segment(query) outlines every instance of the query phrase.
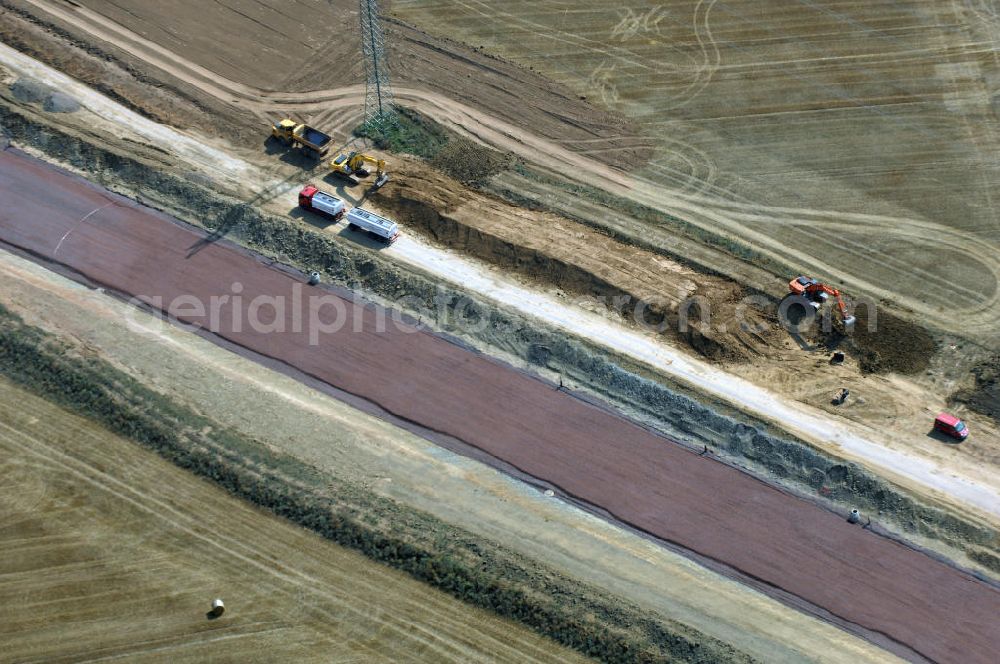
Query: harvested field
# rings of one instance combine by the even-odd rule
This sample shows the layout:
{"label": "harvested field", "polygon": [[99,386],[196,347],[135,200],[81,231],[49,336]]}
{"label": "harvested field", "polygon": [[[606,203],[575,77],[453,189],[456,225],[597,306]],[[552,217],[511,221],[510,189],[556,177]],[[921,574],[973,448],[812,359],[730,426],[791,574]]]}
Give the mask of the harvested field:
{"label": "harvested field", "polygon": [[[17,12],[7,20],[15,23],[23,16],[58,26],[58,30],[88,43],[131,69],[137,63],[146,76],[164,77],[199,106],[240,118],[239,141],[246,147],[259,147],[260,139],[248,131],[253,121],[260,131],[265,129],[273,114],[292,111],[304,115],[314,126],[341,128],[345,139],[358,120],[357,94],[364,95],[357,40],[336,38],[357,21],[357,4],[349,1],[296,0],[294,12],[272,8],[266,2],[216,6],[208,13],[198,0],[170,3],[170,19],[161,15],[167,8],[140,0],[76,2],[69,6],[49,0],[2,0]],[[481,90],[491,89],[489,112],[513,122],[527,123],[546,136],[585,148],[597,137],[605,144],[604,157],[614,163],[630,164],[647,152],[648,140],[638,138],[623,117],[594,106],[566,88],[509,62],[439,38],[394,22],[389,28],[395,46],[390,52],[398,98],[406,98],[408,89],[428,89],[464,103],[483,104]],[[284,33],[304,14],[308,17],[307,39],[288,40]],[[280,67],[272,67],[268,59],[260,57],[262,52],[284,52]],[[220,34],[236,34],[240,37],[221,49],[215,38]],[[346,93],[351,95],[350,106],[323,101]],[[227,136],[234,132],[211,117],[201,117]],[[44,35],[36,35],[32,42],[44,60]],[[25,42],[23,25],[12,29],[14,39]]]}
{"label": "harvested field", "polygon": [[665,3],[631,0],[613,5],[592,0],[567,6],[526,0],[504,3],[400,0],[392,4],[393,15],[435,34],[467,42],[521,63],[630,118],[656,146],[650,164],[636,164],[647,200],[684,218],[747,243],[768,256],[861,293],[888,299],[954,332],[998,344],[999,223],[993,193],[1000,179],[994,94],[1000,71],[994,54],[998,44],[997,13],[982,2],[917,0],[891,3],[673,0]]}
{"label": "harvested field", "polygon": [[[139,35],[169,52],[181,53],[210,71],[243,84],[271,91],[298,91],[296,83],[305,91],[318,89],[331,81],[348,82],[363,80],[362,62],[355,56],[356,40],[344,38],[344,26],[354,25],[358,21],[356,3],[321,0],[294,0],[279,3],[209,4],[195,0],[174,0],[168,3],[110,0],[95,0],[76,4],[112,21],[127,26]],[[251,47],[254,57],[245,57]]]}
{"label": "harvested field", "polygon": [[[13,661],[78,661],[82,659],[126,658],[130,661],[348,661],[548,661],[580,658],[526,630],[491,616],[244,503],[149,452],[0,379],[0,504],[2,511],[0,578],[0,639],[4,644],[4,658]],[[209,602],[217,596],[225,600],[227,612],[217,620],[206,619]]]}

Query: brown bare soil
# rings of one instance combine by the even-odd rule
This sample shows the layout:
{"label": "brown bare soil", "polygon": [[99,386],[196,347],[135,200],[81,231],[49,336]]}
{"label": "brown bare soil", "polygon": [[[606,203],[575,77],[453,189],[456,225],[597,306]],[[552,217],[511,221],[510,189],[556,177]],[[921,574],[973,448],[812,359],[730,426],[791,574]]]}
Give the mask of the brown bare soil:
{"label": "brown bare soil", "polygon": [[839,316],[829,309],[824,311],[810,335],[813,340],[826,346],[830,351],[839,350],[851,354],[857,361],[859,370],[865,374],[897,373],[907,375],[919,374],[928,369],[939,345],[934,336],[925,329],[909,320],[903,319],[887,311],[867,306],[860,306],[854,312],[857,321],[851,331],[846,330]]}
{"label": "brown bare soil", "polygon": [[974,386],[960,390],[953,395],[953,400],[962,403],[979,412],[990,417],[1000,425],[1000,356],[995,356],[975,366],[972,371],[974,380]]}
{"label": "brown bare soil", "polygon": [[[748,307],[742,320],[737,308],[745,293],[733,282],[699,273],[661,256],[615,240],[588,227],[556,215],[517,207],[469,188],[415,160],[400,157],[392,160],[393,179],[369,198],[376,205],[390,211],[408,226],[444,245],[569,293],[592,298],[635,323],[658,327],[673,338],[685,341],[701,354],[714,359],[737,360],[767,354],[784,336],[772,323],[760,334],[750,329],[769,320],[769,313],[760,308]],[[691,324],[682,325],[679,317],[686,316]],[[712,322],[703,328],[700,323],[704,320]]]}
{"label": "brown bare soil", "polygon": [[[121,657],[133,661],[329,661],[333,658],[358,658],[367,661],[560,661],[581,659],[577,654],[312,534],[254,508],[146,450],[0,379],[0,547],[0,636],[7,661],[71,661]],[[223,597],[227,611],[216,620],[205,615],[213,598]]]}
{"label": "brown bare soil", "polygon": [[875,321],[871,320],[872,312],[870,308],[864,307],[857,312],[857,322],[852,342],[859,355],[859,365],[862,371],[872,373],[896,372],[903,374],[914,374],[926,371],[933,356],[937,351],[937,344],[933,336],[920,326],[885,311]]}

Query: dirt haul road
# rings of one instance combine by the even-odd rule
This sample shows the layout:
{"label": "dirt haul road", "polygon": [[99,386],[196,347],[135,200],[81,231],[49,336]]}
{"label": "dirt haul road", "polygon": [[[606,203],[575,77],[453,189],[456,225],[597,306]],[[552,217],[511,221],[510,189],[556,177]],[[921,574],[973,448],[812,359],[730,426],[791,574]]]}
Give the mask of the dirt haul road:
{"label": "dirt haul road", "polygon": [[[688,141],[702,133],[696,126],[732,103],[733,90],[723,86],[717,96],[703,95],[704,107],[679,130],[675,118],[651,126],[662,143],[650,167],[637,174],[608,167],[608,163],[631,169],[648,155],[652,139],[621,131],[608,115],[580,109],[580,97],[559,86],[546,87],[512,75],[505,61],[480,60],[477,51],[449,51],[454,45],[396,24],[401,39],[395,64],[402,83],[396,89],[396,98],[463,134],[516,154],[531,164],[669,214],[676,215],[710,233],[742,239],[767,257],[825,278],[837,277],[850,291],[892,301],[918,319],[959,335],[994,342],[1000,313],[1000,260],[994,244],[993,221],[968,228],[954,219],[954,211],[937,216],[943,200],[951,200],[950,209],[959,210],[966,206],[966,164],[982,152],[977,145],[954,161],[964,170],[947,183],[958,199],[943,197],[938,183],[904,175],[915,167],[909,162],[888,170],[870,162],[844,186],[807,168],[790,178],[787,163],[827,152],[837,155],[833,172],[839,172],[860,153],[875,161],[894,148],[896,124],[909,128],[909,119],[891,116],[888,130],[878,122],[858,123],[851,115],[838,121],[838,129],[819,150],[813,147],[815,138],[828,130],[823,110],[842,112],[840,99],[827,99],[829,83],[818,84],[817,109],[792,109],[811,119],[808,123],[786,121],[784,113],[748,112],[744,129],[751,137],[737,146],[712,134],[708,147],[724,156],[716,159]],[[312,122],[345,135],[356,125],[364,90],[338,66],[326,74],[314,69],[316,58],[302,52],[309,75],[283,81],[286,92],[263,86],[268,77],[253,64],[243,63],[238,75],[227,52],[212,45],[215,32],[232,26],[198,9],[177,12],[205,19],[194,27],[200,37],[183,44],[151,27],[162,20],[143,3],[84,2],[90,8],[42,0],[25,0],[25,6],[70,25],[220,102],[267,120],[270,114],[289,111],[307,115]],[[506,7],[490,8],[484,3],[459,3],[466,11],[458,11],[453,3],[400,3],[402,16],[445,30],[462,16],[488,35],[457,25],[453,30],[473,42],[500,46],[497,34],[517,35],[516,45],[526,31],[541,70],[548,70],[556,55],[596,66],[587,82],[567,81],[588,95],[619,86],[624,76],[644,94],[665,94],[668,100],[678,96],[677,87],[645,84],[645,78],[630,71],[637,62],[645,75],[647,53],[620,42],[653,40],[654,49],[682,53],[682,64],[661,61],[662,74],[692,71],[696,85],[683,79],[680,98],[709,84],[719,64],[690,68],[678,43],[697,44],[701,55],[720,54],[708,20],[717,21],[716,2],[703,2],[666,11],[686,19],[634,14],[621,25],[681,29],[672,38],[626,30],[627,39],[614,33],[614,22],[591,24],[589,11],[565,13],[535,2],[513,13]],[[938,144],[929,154],[936,155],[950,144],[966,146],[965,128],[980,116],[962,117],[947,131],[937,132],[939,119],[950,112],[948,97],[939,104],[934,91],[926,114],[928,126],[904,135],[918,147],[918,170],[935,171],[937,164],[925,154],[928,137]],[[751,172],[726,174],[725,179],[756,181],[755,168],[772,174],[763,185],[740,195],[711,184],[720,168],[715,159],[731,164],[736,149]],[[804,44],[811,52],[810,37],[768,28],[768,21],[752,20],[753,11],[739,10],[729,27],[742,40],[746,28],[764,31],[766,42]],[[929,198],[936,213],[923,215],[891,201],[901,182],[912,181],[920,192],[907,191],[906,197]],[[786,97],[785,90],[801,88],[802,76],[793,73],[791,82],[780,75],[789,64],[781,57],[770,64],[777,72],[781,92],[761,96],[753,82],[736,90],[769,99]],[[844,24],[854,34],[859,20],[801,2],[807,11],[803,26],[816,24],[816,13],[836,27]],[[755,139],[762,116],[775,123],[779,134],[768,143],[786,147],[790,155],[760,150]],[[940,84],[951,88],[959,63],[945,63],[935,70],[921,72],[920,80],[941,78]],[[674,160],[705,162],[706,174],[676,178]],[[566,20],[586,22],[576,31],[587,33],[595,27],[612,31],[611,37],[581,38],[568,32]],[[799,183],[800,179],[811,183],[807,194],[796,190],[774,197],[775,184]],[[857,184],[872,181],[873,168],[879,176],[878,196],[858,196]],[[868,92],[849,99],[862,111],[885,115],[878,105],[864,104]],[[289,41],[278,31],[249,27],[260,40]],[[930,25],[950,24],[948,10],[927,14]],[[946,35],[958,51],[967,44],[962,30]],[[317,21],[340,27],[333,13],[315,14]],[[958,97],[988,98],[959,85]],[[256,39],[246,60],[252,63],[261,51]],[[673,108],[661,98],[639,106]],[[982,75],[959,76],[977,86]],[[911,284],[915,278],[921,283],[918,291],[897,284]],[[538,12],[547,23],[523,19]],[[929,53],[938,53],[942,46],[934,39]],[[992,201],[977,205],[978,210],[992,210]],[[812,164],[820,171],[832,170],[830,164]],[[736,45],[737,63],[747,48]],[[618,12],[600,3],[599,12]],[[858,135],[857,127],[864,126],[870,133]],[[523,43],[512,56],[522,57]],[[843,210],[843,201],[858,201]],[[615,108],[618,100],[603,99]],[[975,192],[990,191],[988,183]],[[733,13],[724,3],[718,9]],[[245,19],[228,13],[226,19]]]}
{"label": "dirt haul road", "polygon": [[[225,244],[206,242],[202,235],[45,164],[9,150],[0,155],[0,196],[5,203],[0,219],[0,239],[42,258],[68,266],[92,281],[119,292],[161,297],[165,307],[179,296],[195,296],[209,308],[212,296],[218,296],[217,334],[241,346],[278,359],[430,429],[445,432],[644,531],[715,560],[868,633],[882,633],[892,648],[937,661],[992,662],[1000,648],[1000,636],[993,622],[1000,609],[1000,591],[936,560],[872,533],[710,459],[700,457],[606,411],[435,336],[389,322],[385,332],[376,332],[378,310],[358,308],[326,292],[324,300],[304,301],[302,282]],[[258,295],[284,298],[288,304],[279,320],[267,304],[256,311],[260,323],[284,325],[285,333],[257,331],[250,326],[251,298]],[[339,307],[346,323],[338,332],[322,334],[321,324],[331,324]],[[182,320],[204,324],[188,300]],[[298,326],[292,319],[296,301],[304,306]],[[309,345],[313,334],[321,343]]]}

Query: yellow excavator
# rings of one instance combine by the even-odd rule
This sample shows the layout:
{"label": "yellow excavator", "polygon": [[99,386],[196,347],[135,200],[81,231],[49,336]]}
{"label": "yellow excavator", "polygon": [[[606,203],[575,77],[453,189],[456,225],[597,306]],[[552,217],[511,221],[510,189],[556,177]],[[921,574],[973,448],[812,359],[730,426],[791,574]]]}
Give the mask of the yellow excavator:
{"label": "yellow excavator", "polygon": [[365,164],[374,164],[376,168],[376,178],[370,189],[374,190],[379,188],[389,181],[389,177],[385,170],[385,160],[359,152],[341,153],[330,164],[330,169],[333,174],[348,181],[352,185],[358,185],[359,177],[363,178],[369,175],[370,171],[365,168]]}

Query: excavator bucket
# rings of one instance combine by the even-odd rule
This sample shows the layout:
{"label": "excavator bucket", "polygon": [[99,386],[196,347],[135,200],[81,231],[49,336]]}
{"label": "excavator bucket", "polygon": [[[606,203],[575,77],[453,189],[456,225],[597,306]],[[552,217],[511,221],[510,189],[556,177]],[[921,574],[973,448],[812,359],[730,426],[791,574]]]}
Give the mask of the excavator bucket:
{"label": "excavator bucket", "polygon": [[372,186],[372,190],[376,190],[380,188],[384,185],[389,181],[389,174],[383,174],[375,180]]}
{"label": "excavator bucket", "polygon": [[845,316],[843,319],[843,323],[845,330],[849,331],[852,330],[856,322],[856,316]]}

